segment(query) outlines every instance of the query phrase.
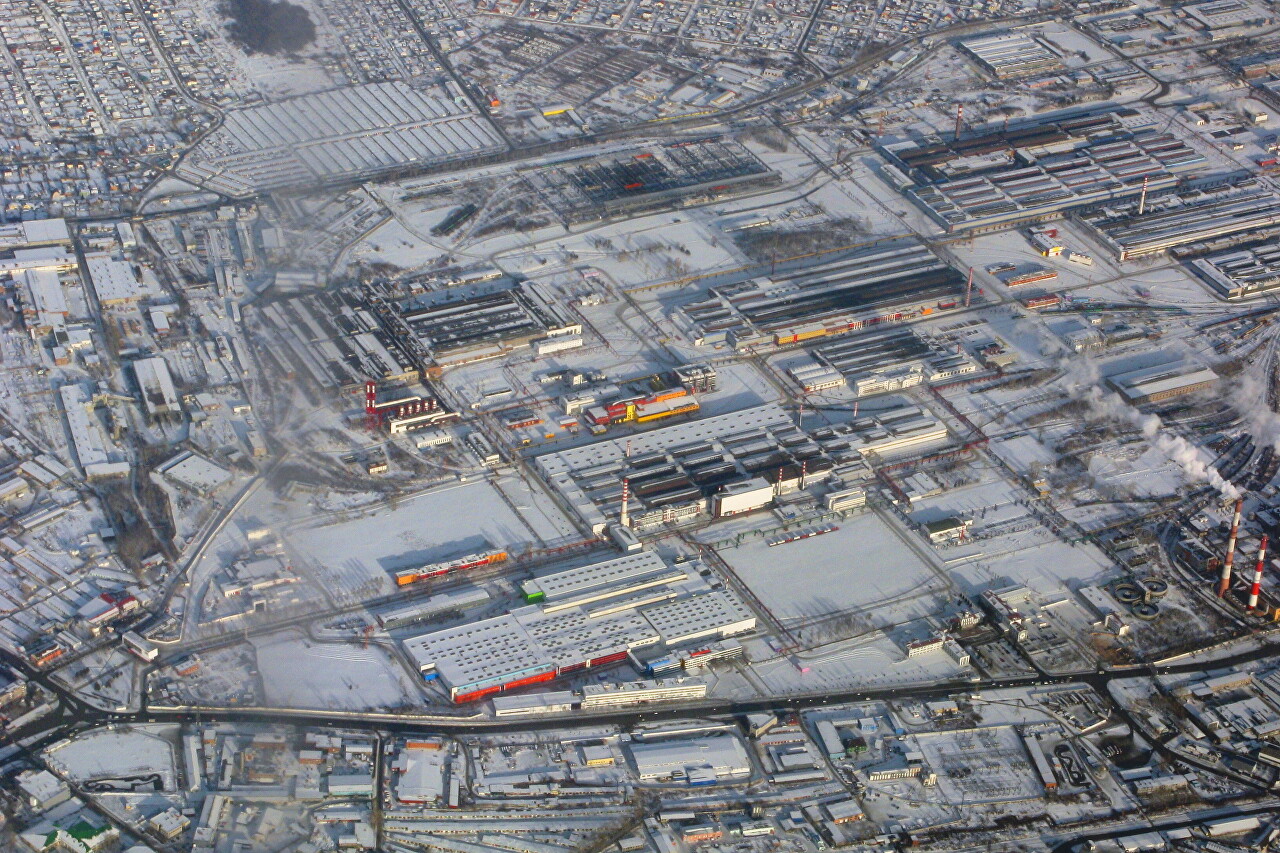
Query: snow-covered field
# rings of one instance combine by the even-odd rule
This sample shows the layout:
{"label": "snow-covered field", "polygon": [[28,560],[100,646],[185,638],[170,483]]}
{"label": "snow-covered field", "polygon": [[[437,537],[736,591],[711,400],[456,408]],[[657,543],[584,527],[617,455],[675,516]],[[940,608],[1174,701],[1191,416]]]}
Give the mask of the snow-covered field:
{"label": "snow-covered field", "polygon": [[173,790],[175,763],[173,748],[168,738],[175,736],[164,726],[120,729],[97,729],[78,736],[54,747],[48,753],[50,760],[66,775],[80,782],[95,780],[159,775],[163,790]]}
{"label": "snow-covered field", "polygon": [[305,571],[310,572],[315,580],[334,593],[378,583],[386,593],[394,588],[391,573],[407,566],[443,560],[493,548],[517,550],[535,540],[535,533],[508,505],[493,485],[483,479],[441,487],[355,517],[329,516],[293,526],[284,535],[292,550],[305,558]]}
{"label": "snow-covered field", "polygon": [[[772,547],[762,538],[746,539],[740,546],[721,550],[720,555],[784,624],[794,624],[842,613],[854,613],[877,607],[877,622],[884,605],[942,587],[941,582],[926,563],[901,540],[897,532],[873,513],[867,513],[839,522],[839,531]],[[927,614],[907,604],[894,609],[895,616],[906,618]]]}
{"label": "snow-covered field", "polygon": [[409,676],[389,652],[376,645],[363,648],[355,644],[314,642],[297,633],[290,632],[255,641],[266,703],[270,706],[362,710],[397,706],[419,697]]}

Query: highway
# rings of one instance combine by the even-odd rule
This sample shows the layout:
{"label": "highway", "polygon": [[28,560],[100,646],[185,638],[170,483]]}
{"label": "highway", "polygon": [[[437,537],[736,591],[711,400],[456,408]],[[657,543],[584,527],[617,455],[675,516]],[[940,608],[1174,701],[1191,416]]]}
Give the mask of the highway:
{"label": "highway", "polygon": [[216,707],[151,708],[144,702],[140,710],[114,711],[93,707],[44,674],[34,670],[23,660],[0,649],[0,659],[58,698],[67,713],[43,718],[16,732],[8,732],[0,744],[37,737],[43,739],[68,725],[68,718],[76,725],[93,724],[218,722],[273,723],[306,726],[326,726],[394,732],[435,732],[446,734],[521,732],[602,725],[633,726],[639,723],[695,717],[717,717],[751,713],[793,711],[868,701],[909,699],[926,701],[964,693],[1051,685],[1086,684],[1105,697],[1112,680],[1149,676],[1201,673],[1208,666],[1223,668],[1270,658],[1280,653],[1280,643],[1263,643],[1257,648],[1213,660],[1211,664],[1196,661],[1159,666],[1141,665],[1104,670],[951,681],[915,686],[852,689],[738,699],[712,698],[674,705],[580,712],[549,717],[524,716],[507,719],[480,717],[409,716],[311,709]]}

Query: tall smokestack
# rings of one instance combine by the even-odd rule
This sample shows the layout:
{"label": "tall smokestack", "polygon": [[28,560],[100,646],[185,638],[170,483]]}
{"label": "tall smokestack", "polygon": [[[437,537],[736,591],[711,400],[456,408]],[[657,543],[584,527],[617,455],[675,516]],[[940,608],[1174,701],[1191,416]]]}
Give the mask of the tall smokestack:
{"label": "tall smokestack", "polygon": [[624,527],[629,527],[630,522],[629,515],[629,478],[624,477],[620,513],[620,524]]}
{"label": "tall smokestack", "polygon": [[1256,564],[1253,582],[1249,596],[1247,605],[1247,609],[1251,611],[1256,610],[1260,594],[1263,575],[1266,552],[1268,543],[1268,536],[1264,535],[1261,540],[1258,559]]}
{"label": "tall smokestack", "polygon": [[968,275],[965,292],[964,306],[966,309],[970,307],[973,281],[973,267],[970,267],[968,271]]}
{"label": "tall smokestack", "polygon": [[956,120],[955,127],[955,137],[958,139],[961,133],[963,117],[963,104],[957,104]]}
{"label": "tall smokestack", "polygon": [[1140,216],[1144,214],[1148,188],[1148,177],[1144,176],[1143,184],[1138,213]]}
{"label": "tall smokestack", "polygon": [[377,431],[380,421],[377,410],[377,384],[372,381],[367,381],[365,385],[365,418],[366,428],[370,431]]}
{"label": "tall smokestack", "polygon": [[1234,555],[1237,539],[1239,523],[1242,509],[1243,499],[1236,500],[1234,515],[1230,531],[1226,554],[1223,562],[1221,575],[1217,592],[1219,598],[1225,597],[1230,585]]}

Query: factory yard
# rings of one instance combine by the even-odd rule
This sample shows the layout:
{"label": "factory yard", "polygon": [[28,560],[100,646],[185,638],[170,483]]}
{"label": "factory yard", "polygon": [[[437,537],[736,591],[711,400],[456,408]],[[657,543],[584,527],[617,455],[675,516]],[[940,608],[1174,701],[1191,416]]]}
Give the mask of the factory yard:
{"label": "factory yard", "polygon": [[[840,521],[838,531],[773,547],[761,538],[750,539],[738,546],[719,550],[719,556],[784,625],[817,625],[841,617],[861,617],[876,624],[912,621],[933,612],[935,595],[945,595],[949,584],[944,575],[901,539],[897,530],[871,512]],[[780,572],[780,560],[787,568]]]}
{"label": "factory yard", "polygon": [[[394,508],[360,509],[315,517],[296,523],[284,536],[308,567],[310,580],[333,595],[356,594],[371,589],[384,593],[393,588],[395,572],[411,565],[438,561],[495,546],[515,552],[528,547],[543,535],[554,541],[563,528],[553,525],[552,505],[542,496],[525,504],[521,512],[496,485],[479,481],[442,486],[402,501]],[[531,512],[532,525],[524,520],[523,512]]]}

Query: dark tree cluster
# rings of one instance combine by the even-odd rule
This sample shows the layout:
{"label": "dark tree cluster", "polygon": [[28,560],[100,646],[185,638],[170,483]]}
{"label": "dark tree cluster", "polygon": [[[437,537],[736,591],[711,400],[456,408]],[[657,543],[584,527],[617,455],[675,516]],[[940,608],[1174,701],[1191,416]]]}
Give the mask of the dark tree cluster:
{"label": "dark tree cluster", "polygon": [[227,0],[223,12],[232,19],[227,28],[232,39],[247,52],[273,55],[293,53],[311,43],[315,37],[315,26],[305,8],[287,0]]}

